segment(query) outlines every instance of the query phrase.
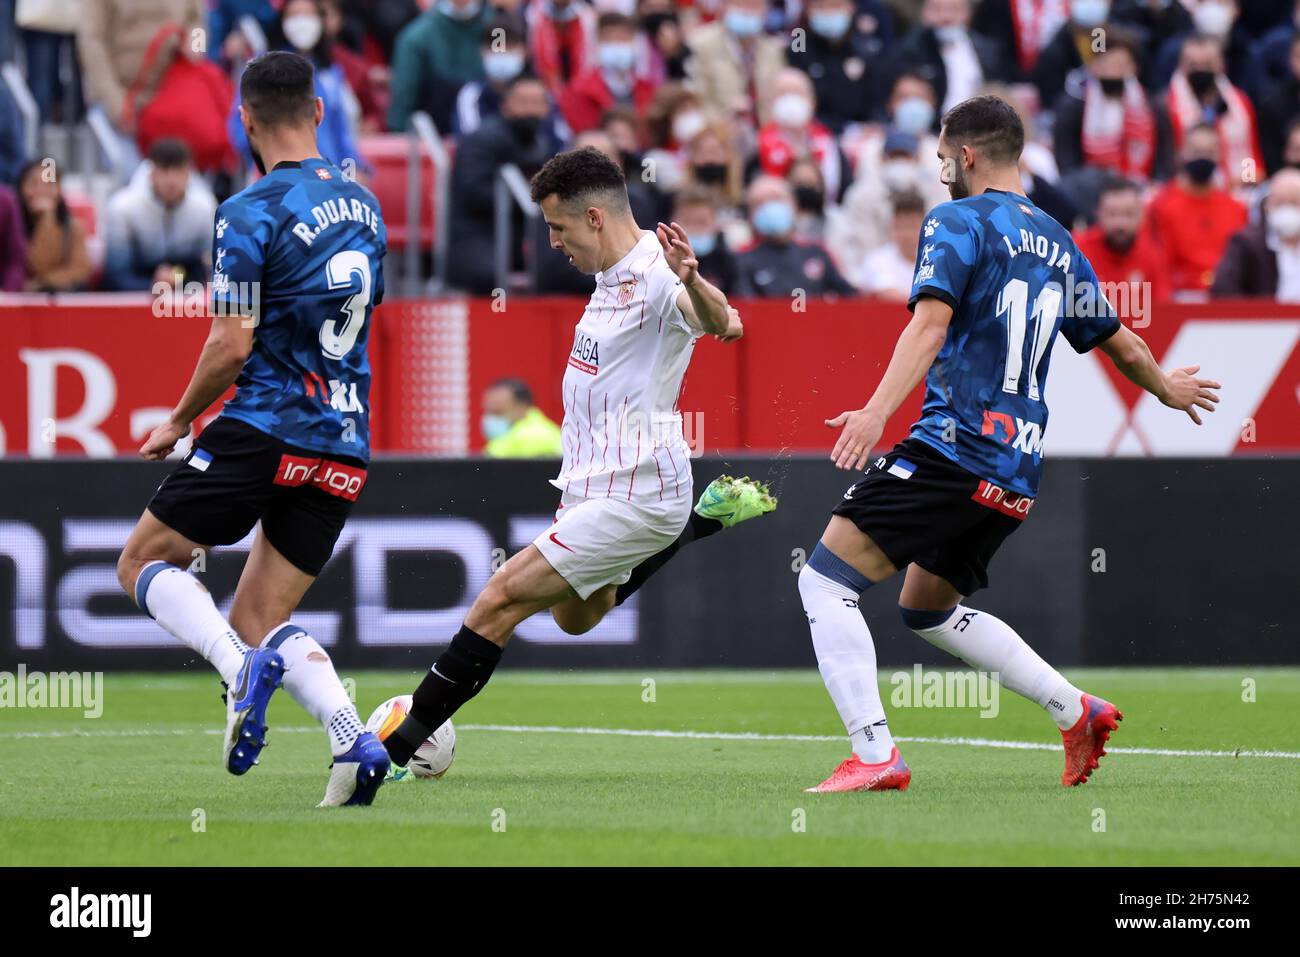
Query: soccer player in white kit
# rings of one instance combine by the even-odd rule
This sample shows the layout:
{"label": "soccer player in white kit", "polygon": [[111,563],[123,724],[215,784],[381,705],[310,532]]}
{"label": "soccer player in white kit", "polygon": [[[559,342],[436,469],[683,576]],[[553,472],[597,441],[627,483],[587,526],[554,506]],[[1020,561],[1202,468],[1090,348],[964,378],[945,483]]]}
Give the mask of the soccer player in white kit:
{"label": "soccer player in white kit", "polygon": [[549,227],[551,246],[565,253],[576,268],[595,277],[596,287],[576,329],[564,377],[563,466],[554,483],[562,492],[556,521],[532,543],[504,564],[475,601],[462,627],[416,689],[410,714],[384,741],[393,763],[404,768],[417,747],[488,681],[515,626],[534,613],[548,609],[565,632],[578,635],[593,628],[621,597],[617,592],[642,564],[652,571],[679,546],[689,525],[705,522],[714,530],[769,510],[775,505],[762,487],[747,480],[720,479],[711,484],[693,514],[690,455],[676,403],[696,341],[707,333],[729,342],[743,335],[739,315],[722,293],[698,273],[698,263],[681,226],[660,224],[656,232],[642,230],[632,217],[622,170],[601,152],[589,148],[557,154],[535,176],[530,187]]}

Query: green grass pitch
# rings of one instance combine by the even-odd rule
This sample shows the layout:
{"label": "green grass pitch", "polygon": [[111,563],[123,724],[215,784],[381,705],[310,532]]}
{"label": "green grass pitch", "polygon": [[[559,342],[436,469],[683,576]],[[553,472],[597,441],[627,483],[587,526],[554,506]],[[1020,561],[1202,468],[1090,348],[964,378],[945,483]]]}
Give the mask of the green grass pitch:
{"label": "green grass pitch", "polygon": [[[914,773],[908,793],[816,795],[802,793],[848,754],[839,723],[815,672],[511,672],[507,666],[459,715],[456,762],[443,780],[385,785],[373,807],[317,810],[329,761],[324,736],[283,691],[272,701],[270,742],[259,767],[240,779],[220,768],[221,707],[216,679],[205,675],[109,674],[105,680],[103,716],[87,721],[79,711],[0,708],[0,863],[26,865],[358,865],[620,864],[1059,865],[1300,865],[1300,669],[1254,668],[1207,670],[1140,669],[1069,671],[1073,681],[1116,702],[1127,717],[1090,783],[1070,790],[1060,787],[1061,752],[1013,744],[1055,745],[1060,736],[1041,710],[1005,692],[996,718],[981,718],[973,709],[890,708],[890,724]],[[414,687],[414,673],[352,673],[363,719],[381,700]],[[1242,701],[1246,678],[1255,681],[1255,701]],[[653,735],[617,734],[618,730],[698,733]],[[983,739],[997,746],[955,743],[956,738]],[[881,673],[887,707],[891,688]]]}

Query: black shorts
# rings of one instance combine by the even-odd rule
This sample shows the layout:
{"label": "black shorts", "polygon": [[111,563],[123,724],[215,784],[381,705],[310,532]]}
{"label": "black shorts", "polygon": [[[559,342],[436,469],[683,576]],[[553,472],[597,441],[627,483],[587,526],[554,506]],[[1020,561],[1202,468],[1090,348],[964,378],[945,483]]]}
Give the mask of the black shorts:
{"label": "black shorts", "polygon": [[968,472],[920,440],[908,438],[869,466],[863,478],[853,485],[832,512],[849,519],[876,544],[899,570],[912,562],[949,582],[964,597],[988,585],[987,566],[1000,545],[1021,523],[1034,503],[1032,498],[1008,490]]}
{"label": "black shorts", "polygon": [[228,545],[242,540],[259,521],[269,543],[297,568],[316,577],[332,554],[334,545],[366,480],[366,464],[361,459],[340,456],[330,457],[285,443],[239,420],[221,416],[206,427],[181,465],[164,480],[149,503],[148,510],[164,524],[202,546]]}

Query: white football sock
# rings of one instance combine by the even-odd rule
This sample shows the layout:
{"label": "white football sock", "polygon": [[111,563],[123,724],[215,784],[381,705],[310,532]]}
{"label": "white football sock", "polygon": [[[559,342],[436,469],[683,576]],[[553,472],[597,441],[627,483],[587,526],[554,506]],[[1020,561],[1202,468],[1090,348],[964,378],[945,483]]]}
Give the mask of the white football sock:
{"label": "white football sock", "polygon": [[347,752],[365,729],[328,655],[315,639],[304,630],[288,622],[273,629],[262,642],[262,647],[274,647],[283,658],[285,667],[283,688],[326,729],[330,741],[331,752],[335,757]]}
{"label": "white football sock", "polygon": [[233,685],[249,649],[217,609],[207,588],[187,571],[165,562],[155,561],[144,566],[137,579],[135,593],[137,604],[154,618],[159,625],[213,665],[228,685]]}
{"label": "white football sock", "polygon": [[[1033,701],[1046,710],[1062,729],[1071,727],[1082,715],[1081,692],[1049,665],[1008,625],[993,615],[958,604],[951,612],[933,612],[901,609],[905,623],[918,635],[982,672],[997,673],[1001,685]],[[927,626],[928,621],[939,622]]]}
{"label": "white football sock", "polygon": [[798,576],[799,590],[809,622],[815,651],[824,683],[849,734],[854,753],[863,763],[874,764],[889,760],[894,744],[886,721],[877,681],[876,653],[870,631],[858,607],[859,592],[805,564]]}

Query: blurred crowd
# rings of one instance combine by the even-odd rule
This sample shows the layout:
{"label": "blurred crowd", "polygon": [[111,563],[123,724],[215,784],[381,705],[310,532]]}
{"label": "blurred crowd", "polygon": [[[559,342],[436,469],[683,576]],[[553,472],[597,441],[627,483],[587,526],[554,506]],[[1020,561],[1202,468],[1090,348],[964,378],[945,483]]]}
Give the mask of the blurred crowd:
{"label": "blurred crowd", "polygon": [[[416,112],[427,113],[452,150],[449,279],[455,288],[486,294],[496,286],[494,182],[507,163],[529,176],[560,149],[592,145],[623,165],[638,222],[677,220],[687,229],[706,276],[732,296],[906,298],[925,212],[948,198],[935,155],[943,111],[977,92],[998,92],[1018,107],[1029,135],[1022,161],[1023,189],[1035,204],[1072,229],[1104,282],[1142,282],[1155,300],[1253,295],[1300,303],[1300,3],[1295,0],[422,0],[32,0],[19,24],[13,0],[0,0],[0,60],[18,65],[43,124],[95,123],[115,140],[114,167],[121,188],[99,209],[71,208],[55,163],[26,152],[22,115],[10,84],[0,84],[0,204],[0,288],[10,290],[147,289],[161,277],[205,278],[214,204],[255,175],[237,115],[238,76],[247,58],[267,49],[295,49],[313,59],[326,115],[320,131],[320,153],[364,179],[393,174],[370,164],[367,145],[380,135],[405,132]],[[585,292],[592,284],[546,246],[545,226],[516,212],[511,238],[514,267],[533,260],[535,292]],[[87,255],[88,223],[103,231],[102,258]]]}

